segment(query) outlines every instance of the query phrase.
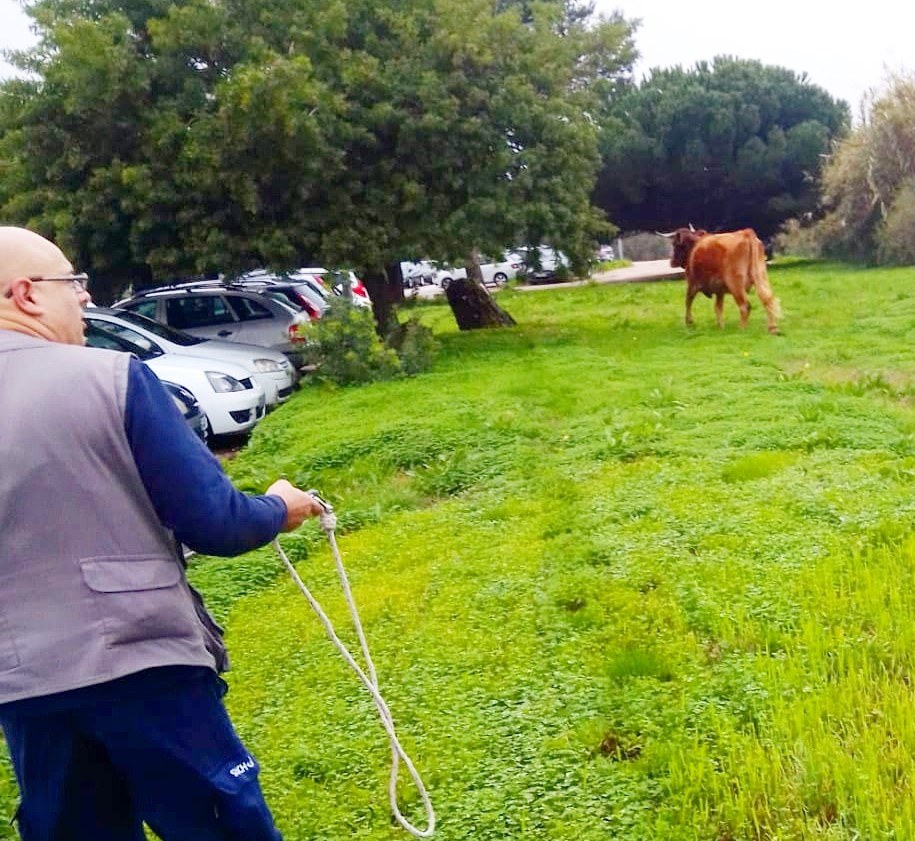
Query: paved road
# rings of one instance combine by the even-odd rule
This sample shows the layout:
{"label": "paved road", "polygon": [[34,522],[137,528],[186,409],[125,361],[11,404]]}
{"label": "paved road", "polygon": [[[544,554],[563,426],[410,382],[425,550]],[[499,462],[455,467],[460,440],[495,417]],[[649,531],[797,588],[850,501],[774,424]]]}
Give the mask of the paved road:
{"label": "paved road", "polygon": [[[682,279],[684,275],[683,269],[670,267],[669,260],[662,260],[635,262],[630,266],[594,274],[590,279],[557,283],[530,285],[519,285],[514,287],[520,291],[531,291],[573,287],[594,283],[624,283],[647,282]],[[434,285],[428,285],[412,290],[404,290],[405,297],[434,298],[443,294],[443,289]]]}
{"label": "paved road", "polygon": [[520,285],[515,288],[519,290],[528,291],[586,285],[590,283],[621,283],[650,282],[664,280],[678,280],[684,278],[684,272],[682,268],[671,268],[669,260],[659,260],[635,262],[630,266],[603,272],[596,273],[588,280],[573,281],[561,283],[530,285]]}

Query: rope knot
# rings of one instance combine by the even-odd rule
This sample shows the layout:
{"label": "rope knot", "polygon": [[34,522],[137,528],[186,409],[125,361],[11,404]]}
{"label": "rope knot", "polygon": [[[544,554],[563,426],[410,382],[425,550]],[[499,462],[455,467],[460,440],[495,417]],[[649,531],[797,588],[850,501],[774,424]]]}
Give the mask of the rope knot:
{"label": "rope knot", "polygon": [[336,515],[331,511],[324,511],[319,516],[320,523],[322,528],[325,532],[333,532],[336,527]]}

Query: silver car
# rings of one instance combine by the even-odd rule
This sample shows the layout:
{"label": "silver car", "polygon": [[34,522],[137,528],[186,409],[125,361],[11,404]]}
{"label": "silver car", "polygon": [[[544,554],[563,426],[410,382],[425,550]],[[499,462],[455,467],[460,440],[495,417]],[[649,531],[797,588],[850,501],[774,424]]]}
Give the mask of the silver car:
{"label": "silver car", "polygon": [[291,396],[296,379],[296,371],[287,357],[278,351],[239,342],[204,339],[169,327],[130,310],[93,307],[84,310],[84,320],[91,325],[100,327],[146,349],[157,349],[163,352],[222,360],[243,366],[263,389],[268,407],[283,402]]}
{"label": "silver car", "polygon": [[298,328],[310,321],[308,314],[273,298],[255,292],[229,287],[218,282],[196,282],[186,284],[148,289],[115,304],[114,308],[138,313],[161,323],[206,339],[219,339],[257,345],[283,352],[298,366],[301,354],[298,348]]}

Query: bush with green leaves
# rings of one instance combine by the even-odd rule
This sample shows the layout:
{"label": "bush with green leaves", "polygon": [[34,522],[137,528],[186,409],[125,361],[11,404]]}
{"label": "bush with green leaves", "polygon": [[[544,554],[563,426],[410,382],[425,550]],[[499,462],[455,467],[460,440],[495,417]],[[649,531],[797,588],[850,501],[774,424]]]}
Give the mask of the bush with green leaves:
{"label": "bush with green leaves", "polygon": [[373,318],[369,310],[356,307],[340,298],[320,319],[311,322],[302,329],[301,335],[305,343],[305,357],[308,364],[314,365],[317,379],[328,380],[340,385],[354,384],[389,379],[401,373],[401,364],[395,352],[384,344],[376,332]]}
{"label": "bush with green leaves", "polygon": [[439,343],[435,340],[432,330],[420,322],[417,317],[411,316],[408,320],[397,325],[388,337],[388,343],[395,351],[400,361],[402,372],[407,375],[413,375],[430,370],[434,362]]}
{"label": "bush with green leaves", "polygon": [[400,375],[411,376],[431,369],[438,346],[431,330],[414,317],[399,325],[389,334],[386,343],[380,339],[375,329],[375,323],[370,311],[356,307],[341,299],[319,320],[311,323],[301,332],[306,344],[305,354],[308,363],[315,366],[317,379],[326,380],[342,385],[354,384],[388,379]]}

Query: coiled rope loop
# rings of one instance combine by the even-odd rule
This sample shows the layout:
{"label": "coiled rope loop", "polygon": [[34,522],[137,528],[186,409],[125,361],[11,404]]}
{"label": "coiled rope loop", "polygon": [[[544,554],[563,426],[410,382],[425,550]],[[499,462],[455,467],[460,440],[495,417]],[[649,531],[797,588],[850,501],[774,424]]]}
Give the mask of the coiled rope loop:
{"label": "coiled rope loop", "polygon": [[[398,740],[391,713],[379,690],[377,675],[355,604],[335,536],[336,519],[331,506],[313,494],[324,508],[319,520],[330,545],[347,604],[359,641],[367,669],[363,670],[337,635],[331,622],[318,602],[308,589],[289,560],[277,539],[273,540],[273,545],[290,575],[309,603],[321,622],[328,636],[371,695],[391,745],[392,763],[388,789],[391,810],[398,823],[413,836],[419,838],[428,838],[433,835],[435,827],[435,816],[428,792],[416,768]],[[412,825],[401,812],[397,802],[396,788],[401,760],[406,767],[422,799],[427,819],[427,827],[424,831]]]}

